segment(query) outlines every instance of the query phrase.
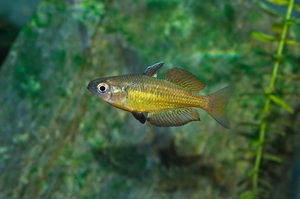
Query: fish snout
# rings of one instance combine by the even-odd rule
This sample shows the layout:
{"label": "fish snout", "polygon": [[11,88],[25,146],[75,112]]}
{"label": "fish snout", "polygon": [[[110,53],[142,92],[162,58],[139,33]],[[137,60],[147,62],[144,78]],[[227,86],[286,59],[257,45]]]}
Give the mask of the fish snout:
{"label": "fish snout", "polygon": [[89,91],[91,87],[90,82],[87,86],[87,88]]}
{"label": "fish snout", "polygon": [[92,80],[91,82],[89,82],[88,86],[87,84],[87,89],[91,91],[94,90],[95,85],[94,84]]}

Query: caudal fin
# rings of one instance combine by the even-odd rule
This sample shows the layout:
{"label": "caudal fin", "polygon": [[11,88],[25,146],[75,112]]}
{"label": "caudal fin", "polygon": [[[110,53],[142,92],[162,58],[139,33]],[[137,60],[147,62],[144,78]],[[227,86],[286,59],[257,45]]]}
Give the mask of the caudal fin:
{"label": "caudal fin", "polygon": [[220,124],[224,127],[228,129],[230,129],[230,123],[227,116],[226,111],[226,107],[231,96],[234,90],[234,86],[228,86],[214,93],[207,96],[206,97],[208,101],[208,108],[206,109],[205,110]]}

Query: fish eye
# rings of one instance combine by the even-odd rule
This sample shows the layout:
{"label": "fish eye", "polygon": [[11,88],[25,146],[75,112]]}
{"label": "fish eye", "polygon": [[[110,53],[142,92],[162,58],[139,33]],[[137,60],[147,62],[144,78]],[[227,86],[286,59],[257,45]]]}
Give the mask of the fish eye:
{"label": "fish eye", "polygon": [[106,90],[105,86],[101,86],[99,89],[103,92]]}
{"label": "fish eye", "polygon": [[104,83],[101,83],[97,85],[98,90],[100,93],[104,93],[107,92],[107,91],[109,87],[108,85]]}

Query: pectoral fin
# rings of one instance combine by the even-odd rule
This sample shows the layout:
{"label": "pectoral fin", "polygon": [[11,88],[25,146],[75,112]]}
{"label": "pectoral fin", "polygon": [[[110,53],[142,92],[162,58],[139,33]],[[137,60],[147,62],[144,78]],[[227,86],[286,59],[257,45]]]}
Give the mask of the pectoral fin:
{"label": "pectoral fin", "polygon": [[191,121],[200,121],[199,114],[197,110],[192,108],[175,108],[173,109],[164,109],[151,112],[148,113],[147,120],[154,125],[162,127],[175,126],[180,126],[185,124]]}
{"label": "pectoral fin", "polygon": [[165,62],[160,62],[155,64],[151,66],[150,66],[144,71],[143,75],[154,77],[157,77],[157,74],[161,68],[164,63]]}
{"label": "pectoral fin", "polygon": [[143,124],[146,122],[146,119],[142,112],[132,112],[133,116]]}

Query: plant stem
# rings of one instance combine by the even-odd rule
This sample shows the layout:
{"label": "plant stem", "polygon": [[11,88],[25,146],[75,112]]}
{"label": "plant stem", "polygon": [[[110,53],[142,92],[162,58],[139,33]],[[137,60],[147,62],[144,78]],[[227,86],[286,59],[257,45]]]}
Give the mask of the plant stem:
{"label": "plant stem", "polygon": [[[256,171],[255,172],[253,176],[253,190],[256,196],[257,194],[258,196],[258,176],[261,158],[262,158],[263,144],[264,142],[266,129],[267,121],[266,117],[265,116],[260,127],[260,131],[259,140],[260,146],[259,144],[256,156],[254,171]],[[285,41],[286,35],[288,29],[288,25],[286,24],[285,24],[282,31],[281,38],[278,49],[277,54],[279,58],[282,54],[283,49]],[[280,61],[276,59],[275,64],[273,69],[271,81],[269,87],[272,91],[273,90],[277,74]],[[289,3],[287,12],[286,16],[286,20],[289,20],[291,16],[294,0],[290,0]],[[263,113],[268,113],[269,109],[270,102],[270,98],[268,94],[267,96],[263,111]]]}

